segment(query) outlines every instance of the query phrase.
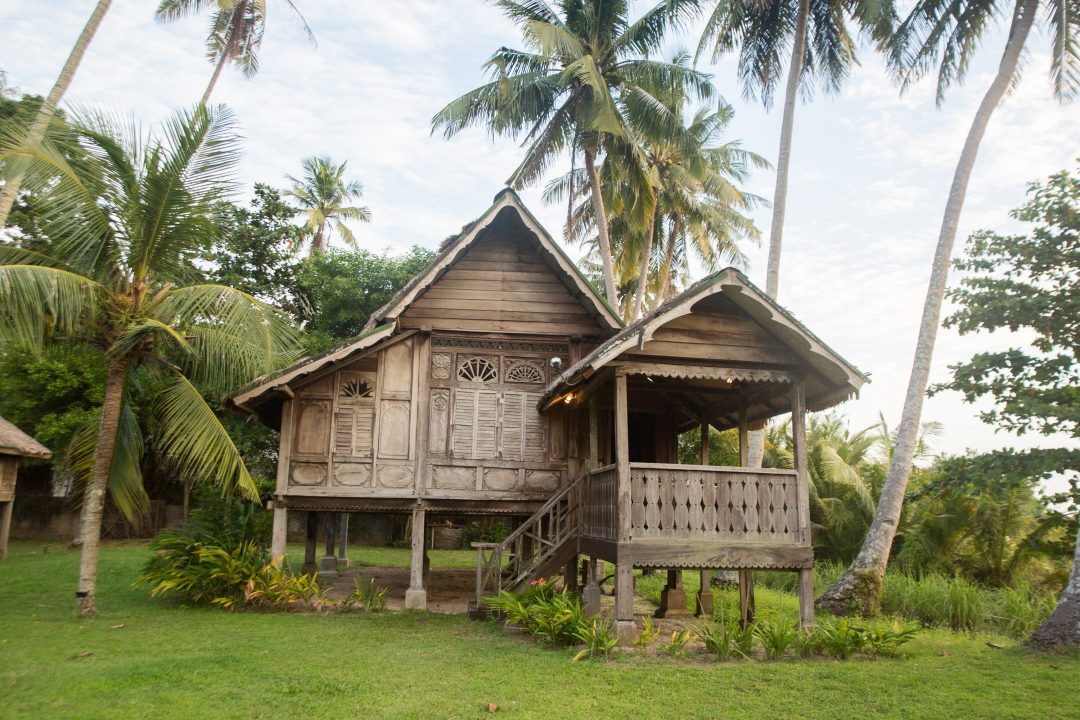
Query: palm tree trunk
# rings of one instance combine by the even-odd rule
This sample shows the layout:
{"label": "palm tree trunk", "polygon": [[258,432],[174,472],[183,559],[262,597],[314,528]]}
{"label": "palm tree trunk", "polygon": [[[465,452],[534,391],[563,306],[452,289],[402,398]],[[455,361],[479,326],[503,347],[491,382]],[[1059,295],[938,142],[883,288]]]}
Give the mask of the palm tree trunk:
{"label": "palm tree trunk", "polygon": [[826,592],[818,601],[818,606],[837,614],[875,613],[880,605],[883,578],[898,525],[904,497],[917,446],[922,407],[925,395],[955,237],[960,214],[980,143],[993,113],[1006,93],[1015,75],[1022,52],[1038,9],[1038,0],[1022,0],[1015,8],[1009,36],[998,70],[975,115],[956,167],[944,214],[923,311],[912,368],[894,450],[873,521],[859,553],[851,566]]}
{"label": "palm tree trunk", "polygon": [[[60,102],[71,83],[89,44],[99,27],[111,3],[111,0],[99,0],[70,53],[51,91],[39,108],[27,135],[27,140],[31,145],[40,142]],[[6,182],[0,194],[0,228],[5,225],[24,177],[17,173]]]}
{"label": "palm tree trunk", "polygon": [[81,520],[81,558],[78,590],[76,594],[79,614],[85,618],[96,614],[96,587],[102,517],[106,491],[111,470],[116,439],[120,420],[127,369],[127,359],[115,359],[110,361],[107,373],[99,434],[97,442],[92,480],[86,489]]}
{"label": "palm tree trunk", "polygon": [[[783,229],[785,219],[794,118],[799,86],[805,58],[809,4],[809,0],[800,0],[786,86],[772,213],[766,279],[766,294],[774,299],[778,296],[779,276]],[[764,430],[755,430],[750,433],[748,440],[748,467],[759,468],[764,460]]]}
{"label": "palm tree trunk", "polygon": [[672,228],[666,244],[664,259],[661,271],[661,286],[658,295],[659,301],[662,302],[666,300],[671,287],[671,282],[673,270],[673,262],[675,247],[678,235],[681,230],[680,218],[678,214],[673,214]]}
{"label": "palm tree trunk", "polygon": [[587,146],[584,150],[586,169],[590,184],[591,196],[599,239],[599,247],[602,261],[605,285],[605,294],[608,304],[614,309],[618,303],[615,283],[613,263],[606,212],[604,206],[601,191],[601,185],[595,164],[596,158],[596,149]]}
{"label": "palm tree trunk", "polygon": [[223,68],[228,58],[226,53],[222,52],[220,57],[217,62],[210,80],[204,91],[199,103],[202,108],[206,106],[221,74]]}
{"label": "palm tree trunk", "polygon": [[641,269],[639,273],[638,284],[634,306],[633,319],[639,319],[643,313],[644,300],[649,274],[650,263],[658,210],[654,211],[650,218],[643,252]]}
{"label": "palm tree trunk", "polygon": [[806,49],[807,26],[809,10],[809,0],[800,0],[786,87],[773,204],[766,281],[766,292],[769,297],[775,299],[778,293],[779,272],[783,229],[785,217],[795,108]]}
{"label": "palm tree trunk", "polygon": [[1047,649],[1080,645],[1080,532],[1078,532],[1072,567],[1067,584],[1055,609],[1051,615],[1033,634],[1030,640],[1030,645],[1039,649]]}
{"label": "palm tree trunk", "polygon": [[315,237],[313,240],[313,250],[324,253],[326,244],[325,235],[325,222],[320,222],[317,229]]}

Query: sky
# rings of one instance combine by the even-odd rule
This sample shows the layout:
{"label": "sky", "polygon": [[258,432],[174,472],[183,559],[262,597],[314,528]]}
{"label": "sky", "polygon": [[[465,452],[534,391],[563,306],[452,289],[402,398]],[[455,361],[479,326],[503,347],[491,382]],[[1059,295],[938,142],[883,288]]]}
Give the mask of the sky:
{"label": "sky", "polygon": [[[258,76],[250,80],[227,67],[212,98],[234,110],[245,138],[245,155],[238,173],[246,194],[256,181],[287,188],[286,174],[299,175],[301,158],[320,154],[347,161],[350,175],[364,184],[364,202],[374,213],[374,222],[353,228],[363,248],[399,252],[416,243],[431,248],[485,210],[519,161],[521,151],[514,139],[491,139],[483,130],[468,131],[449,141],[430,133],[430,119],[443,105],[483,82],[482,64],[499,45],[521,47],[519,31],[483,0],[296,0],[319,44],[312,48],[286,2],[271,0]],[[893,428],[899,420],[942,211],[959,151],[973,114],[995,70],[1006,37],[1001,27],[987,36],[963,86],[951,90],[939,109],[929,78],[901,95],[870,48],[860,50],[860,64],[837,95],[818,94],[797,109],[778,300],[829,344],[872,378],[857,400],[840,406],[855,430],[876,423],[881,412]],[[122,110],[151,125],[198,101],[213,69],[204,56],[207,15],[162,25],[153,21],[154,0],[114,2],[67,95],[67,103]],[[1061,106],[1050,96],[1048,33],[1034,32],[1021,83],[994,116],[983,142],[960,224],[956,250],[973,230],[1020,231],[1007,212],[1024,201],[1027,183],[1076,164],[1080,154],[1080,107]],[[0,4],[0,66],[11,86],[46,95],[95,3],[91,0],[30,0]],[[1067,438],[1016,437],[996,432],[953,392],[927,399],[922,419],[943,423],[944,432],[930,441],[935,452],[1067,444]],[[732,57],[713,65],[702,63],[736,113],[727,137],[775,162],[781,114],[742,98]],[[947,381],[950,366],[978,352],[1023,343],[1024,337],[966,335],[940,330],[930,382]],[[539,185],[520,194],[554,237],[560,235],[565,208],[543,205]],[[747,245],[750,279],[763,286],[767,247]],[[775,176],[765,169],[748,179],[746,190],[771,199]],[[692,28],[671,40],[666,51],[696,47],[699,30]],[[771,210],[762,207],[753,217],[767,233]],[[635,17],[648,5],[636,2]]]}

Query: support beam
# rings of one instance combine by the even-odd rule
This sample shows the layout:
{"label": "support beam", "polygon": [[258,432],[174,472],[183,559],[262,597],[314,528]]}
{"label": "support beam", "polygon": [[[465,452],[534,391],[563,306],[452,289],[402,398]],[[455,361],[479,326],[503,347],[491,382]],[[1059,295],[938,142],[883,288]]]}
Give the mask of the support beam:
{"label": "support beam", "polygon": [[337,539],[338,543],[336,568],[339,573],[345,570],[349,567],[349,561],[347,557],[347,549],[349,518],[349,513],[343,512],[338,515],[338,535]]}
{"label": "support beam", "polygon": [[337,531],[337,524],[338,514],[332,512],[324,513],[325,551],[320,563],[320,569],[323,571],[336,571],[337,567],[337,561],[335,555],[335,546]]}
{"label": "support beam", "polygon": [[0,560],[6,559],[8,551],[8,543],[13,511],[14,499],[2,503],[4,508],[0,512]]}
{"label": "support beam", "polygon": [[601,612],[601,590],[599,584],[600,578],[598,574],[598,559],[594,556],[590,556],[587,563],[588,575],[586,583],[582,593],[582,603],[586,616],[593,617],[597,615]]}
{"label": "support beam", "polygon": [[591,470],[600,467],[599,451],[599,413],[595,397],[590,397],[588,404],[589,432],[589,469]]}
{"label": "support beam", "polygon": [[700,422],[700,465],[710,465],[711,454],[710,451],[710,428],[708,420],[703,416]]}
{"label": "support beam", "polygon": [[578,590],[578,555],[574,554],[565,564],[563,574],[563,580],[565,589],[570,592],[576,593]]}
{"label": "support beam", "polygon": [[711,618],[714,613],[714,596],[712,590],[711,583],[713,575],[713,570],[709,569],[701,569],[699,572],[699,590],[696,597],[697,603],[695,610],[695,616],[707,618]]}
{"label": "support beam", "polygon": [[276,565],[281,566],[284,561],[287,550],[287,509],[275,503],[273,509],[273,516],[271,550],[271,556],[272,562]]}
{"label": "support beam", "polygon": [[792,431],[794,464],[797,474],[797,492],[798,524],[801,544],[811,545],[809,507],[809,479],[807,450],[805,392],[805,382],[801,379],[792,384],[791,403],[791,427]]}
{"label": "support beam", "polygon": [[800,629],[811,629],[814,624],[814,598],[813,567],[800,569],[799,574],[799,600],[800,610],[799,625]]}
{"label": "support beam", "polygon": [[427,595],[425,584],[427,555],[425,550],[425,531],[426,511],[422,509],[412,510],[411,562],[410,567],[410,585],[405,595],[405,609],[426,609]]}
{"label": "support beam", "polygon": [[[754,588],[754,575],[752,570],[739,570],[738,575],[740,618],[740,623],[744,628],[753,622],[756,611],[756,604]],[[747,467],[749,463],[749,431],[747,419],[747,399],[744,393],[740,393],[739,412],[739,440],[740,466]]]}
{"label": "support beam", "polygon": [[616,373],[615,382],[616,460],[618,481],[617,500],[618,538],[620,542],[629,542],[631,538],[631,497],[628,425],[627,377],[621,369]]}
{"label": "support beam", "polygon": [[615,603],[616,629],[620,644],[629,644],[638,638],[638,630],[634,617],[634,585],[633,566],[625,561],[616,564],[615,593]]}
{"label": "support beam", "polygon": [[746,627],[754,621],[756,610],[756,604],[754,590],[754,575],[752,570],[738,570],[739,588],[740,622],[742,627]]}
{"label": "support beam", "polygon": [[314,574],[318,569],[316,562],[317,528],[318,528],[318,512],[309,510],[306,515],[305,552],[304,563],[302,567],[302,573],[307,574]]}

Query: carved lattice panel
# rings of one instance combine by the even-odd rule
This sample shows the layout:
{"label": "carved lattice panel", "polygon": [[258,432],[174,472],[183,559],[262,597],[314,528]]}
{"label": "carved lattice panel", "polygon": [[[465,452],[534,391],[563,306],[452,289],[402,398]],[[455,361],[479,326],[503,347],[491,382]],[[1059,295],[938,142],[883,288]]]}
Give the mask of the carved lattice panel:
{"label": "carved lattice panel", "polygon": [[543,385],[546,381],[545,360],[538,358],[521,358],[507,357],[504,361],[504,381],[511,383],[523,383]]}
{"label": "carved lattice panel", "polygon": [[473,356],[463,355],[458,358],[457,380],[467,382],[490,383],[497,382],[498,378],[497,364],[493,358],[485,356]]}

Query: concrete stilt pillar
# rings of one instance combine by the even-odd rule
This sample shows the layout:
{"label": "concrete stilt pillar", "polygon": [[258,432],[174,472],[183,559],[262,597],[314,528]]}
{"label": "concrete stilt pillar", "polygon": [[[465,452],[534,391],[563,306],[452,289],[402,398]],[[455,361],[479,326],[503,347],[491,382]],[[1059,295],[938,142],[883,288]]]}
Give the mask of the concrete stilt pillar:
{"label": "concrete stilt pillar", "polygon": [[601,611],[601,599],[602,595],[599,583],[601,579],[598,575],[597,559],[594,557],[590,557],[587,563],[587,580],[582,593],[582,603],[585,614],[590,617],[598,615]]}
{"label": "concrete stilt pillar", "polygon": [[273,510],[273,516],[271,550],[271,557],[273,562],[279,565],[284,562],[287,550],[287,511],[285,507],[280,507],[275,503]]}
{"label": "concrete stilt pillar", "polygon": [[411,560],[410,567],[410,585],[405,595],[405,609],[426,609],[427,599],[427,594],[425,582],[427,573],[426,569],[428,565],[425,543],[425,531],[426,511],[422,509],[412,510]]}
{"label": "concrete stilt pillar", "polygon": [[639,633],[634,617],[634,585],[633,566],[628,563],[622,562],[616,564],[616,585],[615,589],[616,629],[620,644],[628,644],[637,639]]}
{"label": "concrete stilt pillar", "polygon": [[681,568],[669,568],[666,587],[661,591],[660,605],[653,615],[658,618],[668,618],[690,615],[687,607],[685,591],[683,585]]}

